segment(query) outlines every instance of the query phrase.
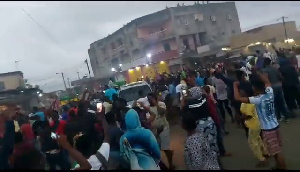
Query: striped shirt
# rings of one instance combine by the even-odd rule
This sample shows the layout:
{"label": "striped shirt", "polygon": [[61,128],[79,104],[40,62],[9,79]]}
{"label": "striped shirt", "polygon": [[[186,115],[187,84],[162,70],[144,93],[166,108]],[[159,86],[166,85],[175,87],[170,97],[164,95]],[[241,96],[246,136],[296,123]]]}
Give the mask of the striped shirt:
{"label": "striped shirt", "polygon": [[275,113],[274,102],[274,97],[273,90],[271,87],[267,87],[265,91],[266,93],[258,96],[250,97],[249,98],[250,103],[255,104],[257,112],[261,126],[262,130],[270,130],[275,128],[279,126]]}

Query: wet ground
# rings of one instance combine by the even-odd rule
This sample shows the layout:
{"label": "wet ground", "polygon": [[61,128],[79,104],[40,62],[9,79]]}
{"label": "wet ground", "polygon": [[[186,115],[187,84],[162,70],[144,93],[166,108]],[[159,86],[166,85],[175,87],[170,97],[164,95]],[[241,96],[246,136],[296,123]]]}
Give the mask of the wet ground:
{"label": "wet ground", "polygon": [[[230,133],[229,135],[225,136],[224,140],[227,151],[234,155],[231,157],[222,158],[224,169],[235,170],[268,169],[274,166],[274,161],[271,157],[269,161],[270,165],[266,168],[256,168],[255,166],[257,162],[248,145],[244,130],[236,127],[237,126],[228,122],[227,129]],[[283,142],[283,150],[285,157],[288,169],[293,170],[299,170],[300,168],[300,130],[300,118],[296,119],[292,119],[290,124],[281,123],[280,128],[282,138]],[[171,149],[175,150],[174,155],[173,161],[176,169],[181,170],[186,169],[185,166],[183,154],[183,148],[186,134],[179,124],[171,125]],[[166,159],[163,153],[163,161],[167,163]]]}

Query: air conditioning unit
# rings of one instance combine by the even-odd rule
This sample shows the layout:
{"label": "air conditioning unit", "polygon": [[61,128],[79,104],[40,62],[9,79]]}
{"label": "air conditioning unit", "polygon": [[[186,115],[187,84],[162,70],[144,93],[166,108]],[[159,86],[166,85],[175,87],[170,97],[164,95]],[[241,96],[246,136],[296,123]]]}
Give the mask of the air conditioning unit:
{"label": "air conditioning unit", "polygon": [[215,22],[216,21],[216,17],[214,16],[210,16],[211,21]]}
{"label": "air conditioning unit", "polygon": [[187,18],[184,22],[185,26],[189,25]]}
{"label": "air conditioning unit", "polygon": [[227,14],[226,16],[227,20],[231,20],[232,18],[230,14]]}

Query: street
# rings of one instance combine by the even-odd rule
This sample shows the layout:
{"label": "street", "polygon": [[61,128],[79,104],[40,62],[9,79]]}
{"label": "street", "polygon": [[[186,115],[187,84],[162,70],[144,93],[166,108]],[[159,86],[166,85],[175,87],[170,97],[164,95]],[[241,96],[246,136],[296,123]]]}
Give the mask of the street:
{"label": "street", "polygon": [[[238,170],[269,169],[274,166],[274,161],[271,157],[269,161],[270,162],[269,167],[265,168],[256,168],[255,166],[257,162],[248,145],[244,129],[239,129],[234,125],[228,122],[227,127],[230,134],[225,137],[225,146],[228,152],[232,153],[234,155],[232,157],[228,157],[222,158],[224,169],[231,170]],[[291,170],[295,170],[300,169],[300,150],[298,146],[300,143],[300,139],[298,131],[298,127],[300,124],[300,118],[296,119],[292,119],[290,124],[286,124],[283,122],[281,122],[281,127],[280,127],[283,144],[283,149],[288,169]],[[182,170],[186,169],[184,160],[183,151],[184,143],[186,136],[186,134],[179,124],[171,125],[171,149],[175,150],[173,160],[175,167],[176,165],[176,170]],[[162,153],[163,161],[167,163],[166,158],[164,153]]]}

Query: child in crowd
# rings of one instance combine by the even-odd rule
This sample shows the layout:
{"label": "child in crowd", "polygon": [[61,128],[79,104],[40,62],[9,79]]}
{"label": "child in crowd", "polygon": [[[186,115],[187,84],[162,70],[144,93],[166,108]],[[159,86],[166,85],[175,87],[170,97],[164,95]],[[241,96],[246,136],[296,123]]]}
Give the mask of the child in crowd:
{"label": "child in crowd", "polygon": [[276,165],[275,169],[285,170],[286,166],[285,159],[282,153],[282,144],[280,135],[279,130],[279,124],[276,117],[275,113],[274,104],[274,96],[272,88],[267,74],[256,73],[251,76],[250,80],[252,85],[255,96],[249,97],[242,97],[239,92],[238,88],[239,86],[239,82],[234,83],[234,99],[243,103],[248,103],[255,104],[256,109],[261,126],[262,132],[262,138],[264,142],[269,154],[275,158]]}
{"label": "child in crowd", "polygon": [[[261,167],[266,166],[268,162],[266,158],[264,156],[266,153],[265,147],[262,141],[260,134],[261,131],[260,124],[257,113],[255,107],[255,105],[250,103],[242,103],[241,106],[240,111],[245,122],[244,123],[248,130],[248,142],[250,147],[256,158],[258,158],[259,162],[256,167]],[[240,86],[239,88],[240,94],[241,96],[245,96],[250,97],[254,94],[251,88],[250,89],[246,87]]]}

